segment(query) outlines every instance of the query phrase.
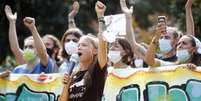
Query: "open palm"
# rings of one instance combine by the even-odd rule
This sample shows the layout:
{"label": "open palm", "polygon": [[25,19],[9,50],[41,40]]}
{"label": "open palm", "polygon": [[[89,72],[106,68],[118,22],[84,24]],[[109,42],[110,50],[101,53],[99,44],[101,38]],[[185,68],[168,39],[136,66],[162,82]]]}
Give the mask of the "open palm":
{"label": "open palm", "polygon": [[6,5],[4,10],[5,10],[6,15],[9,21],[16,20],[17,18],[17,13],[16,12],[13,14],[11,9],[10,6]]}
{"label": "open palm", "polygon": [[131,15],[133,12],[133,7],[132,7],[129,9],[126,4],[126,1],[124,0],[120,0],[121,10],[122,8],[123,13]]}

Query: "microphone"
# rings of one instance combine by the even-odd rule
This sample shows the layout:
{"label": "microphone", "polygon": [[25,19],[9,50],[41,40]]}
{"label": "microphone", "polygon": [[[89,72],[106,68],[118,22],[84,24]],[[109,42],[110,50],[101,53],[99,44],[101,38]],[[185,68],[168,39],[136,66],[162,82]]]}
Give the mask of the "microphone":
{"label": "microphone", "polygon": [[78,54],[72,54],[69,60],[70,62],[69,68],[68,71],[69,69],[68,74],[71,75],[75,66],[79,61],[79,57]]}

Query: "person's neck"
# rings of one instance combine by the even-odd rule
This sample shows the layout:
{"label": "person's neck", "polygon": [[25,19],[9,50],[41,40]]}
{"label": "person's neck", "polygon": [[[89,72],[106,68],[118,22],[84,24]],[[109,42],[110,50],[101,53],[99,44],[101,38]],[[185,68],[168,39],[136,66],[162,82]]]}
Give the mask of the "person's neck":
{"label": "person's neck", "polygon": [[114,66],[112,67],[117,68],[123,68],[121,69],[128,67],[128,65],[122,62],[119,62],[112,65]]}
{"label": "person's neck", "polygon": [[168,58],[172,57],[177,53],[173,50],[170,51],[170,52],[162,54],[162,58]]}
{"label": "person's neck", "polygon": [[88,69],[91,64],[91,62],[89,61],[85,62],[80,62],[79,67],[80,65],[80,71],[84,71]]}
{"label": "person's neck", "polygon": [[34,60],[27,63],[27,67],[28,69],[32,69],[39,61],[39,59],[38,58],[34,59]]}

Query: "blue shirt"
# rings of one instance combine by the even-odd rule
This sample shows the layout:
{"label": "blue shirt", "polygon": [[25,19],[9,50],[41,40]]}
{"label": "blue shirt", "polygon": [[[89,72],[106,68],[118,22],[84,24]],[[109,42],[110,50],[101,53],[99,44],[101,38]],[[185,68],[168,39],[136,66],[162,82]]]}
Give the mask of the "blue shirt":
{"label": "blue shirt", "polygon": [[43,72],[46,73],[52,73],[53,71],[53,65],[54,67],[52,59],[48,58],[48,62],[47,67],[42,65],[41,63],[36,64],[32,69],[33,70],[29,70],[27,67],[27,64],[20,65],[15,68],[12,72],[12,73],[25,74],[39,74]]}

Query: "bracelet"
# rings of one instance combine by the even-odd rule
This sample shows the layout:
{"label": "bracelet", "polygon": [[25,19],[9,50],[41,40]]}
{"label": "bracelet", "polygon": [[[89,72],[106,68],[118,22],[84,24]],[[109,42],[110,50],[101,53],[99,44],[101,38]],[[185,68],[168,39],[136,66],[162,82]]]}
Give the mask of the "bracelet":
{"label": "bracelet", "polygon": [[74,23],[74,21],[73,20],[69,20],[68,23]]}
{"label": "bracelet", "polygon": [[105,23],[104,17],[99,17],[98,19],[98,23],[99,22]]}

